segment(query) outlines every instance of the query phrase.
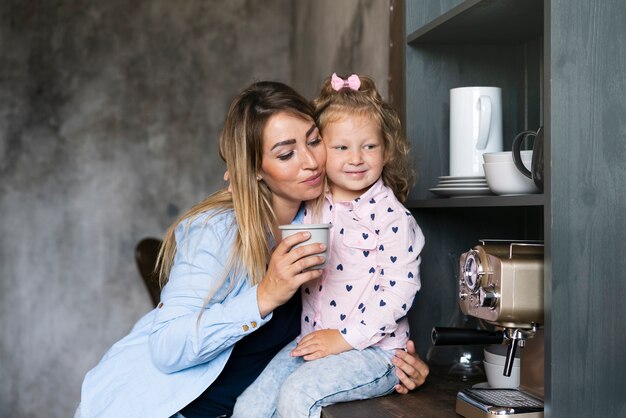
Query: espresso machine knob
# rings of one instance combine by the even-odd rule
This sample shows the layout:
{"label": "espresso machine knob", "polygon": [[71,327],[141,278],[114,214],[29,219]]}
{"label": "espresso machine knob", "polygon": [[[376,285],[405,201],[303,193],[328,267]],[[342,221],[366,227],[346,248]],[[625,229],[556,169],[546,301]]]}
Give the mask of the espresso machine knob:
{"label": "espresso machine knob", "polygon": [[494,289],[490,289],[480,288],[478,297],[479,303],[478,302],[479,307],[485,307],[494,309],[495,308],[500,297],[499,293],[496,293]]}

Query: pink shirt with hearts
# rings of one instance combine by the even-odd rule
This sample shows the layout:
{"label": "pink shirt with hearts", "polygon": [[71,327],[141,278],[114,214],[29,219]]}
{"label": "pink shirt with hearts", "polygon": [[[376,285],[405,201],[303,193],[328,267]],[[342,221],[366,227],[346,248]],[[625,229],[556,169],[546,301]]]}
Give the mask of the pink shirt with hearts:
{"label": "pink shirt with hearts", "polygon": [[[302,289],[303,308],[301,324],[301,336],[322,329],[338,329],[349,344],[359,350],[375,345],[385,349],[404,348],[409,337],[409,327],[406,315],[421,284],[419,275],[420,253],[424,245],[424,236],[413,216],[395,197],[392,191],[379,179],[370,189],[359,198],[348,202],[333,202],[330,194],[326,195],[321,222],[333,224],[330,230],[330,254],[322,278],[304,285]],[[305,213],[305,223],[311,223],[311,212]]]}

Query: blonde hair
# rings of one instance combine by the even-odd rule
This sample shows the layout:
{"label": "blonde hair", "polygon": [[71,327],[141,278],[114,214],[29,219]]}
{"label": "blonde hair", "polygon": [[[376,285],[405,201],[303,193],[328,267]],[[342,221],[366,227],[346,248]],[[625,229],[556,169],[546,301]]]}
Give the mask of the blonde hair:
{"label": "blonde hair", "polygon": [[158,269],[161,286],[167,282],[177,249],[174,231],[180,223],[187,222],[187,226],[200,215],[207,213],[207,219],[230,209],[234,210],[237,228],[234,245],[227,266],[237,272],[244,272],[248,274],[253,285],[259,283],[263,277],[271,250],[270,245],[277,222],[271,203],[272,199],[272,192],[265,183],[257,180],[257,175],[261,169],[263,150],[263,131],[268,120],[275,114],[286,112],[304,119],[313,121],[313,107],[309,102],[291,88],[283,83],[266,81],[254,83],[242,91],[231,103],[220,138],[219,155],[226,162],[232,193],[225,189],[218,191],[192,208],[171,225],[165,234],[158,261]]}
{"label": "blonde hair", "polygon": [[385,185],[391,189],[400,202],[405,203],[415,175],[408,162],[409,145],[403,133],[400,119],[396,111],[387,103],[383,100],[376,88],[374,81],[366,75],[358,75],[360,82],[360,86],[357,91],[347,86],[337,90],[332,87],[331,76],[325,80],[318,96],[313,102],[315,109],[315,120],[323,138],[325,129],[329,123],[335,122],[347,114],[371,117],[378,122],[382,136],[386,162],[382,172],[382,178]]}

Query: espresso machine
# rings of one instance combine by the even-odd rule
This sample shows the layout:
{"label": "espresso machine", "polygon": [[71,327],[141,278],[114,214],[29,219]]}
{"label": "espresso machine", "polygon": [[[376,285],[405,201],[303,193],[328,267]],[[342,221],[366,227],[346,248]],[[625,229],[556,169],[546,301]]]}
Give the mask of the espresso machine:
{"label": "espresso machine", "polygon": [[468,418],[481,418],[496,415],[512,415],[517,418],[543,418],[543,372],[544,367],[543,334],[542,328],[544,313],[543,280],[543,243],[538,241],[479,240],[480,244],[461,255],[460,260],[458,301],[463,314],[478,318],[492,329],[471,329],[434,327],[432,334],[433,345],[507,344],[508,348],[502,372],[504,376],[510,376],[517,350],[521,350],[520,386],[516,388],[495,388],[478,385],[460,391],[457,396],[456,413]]}

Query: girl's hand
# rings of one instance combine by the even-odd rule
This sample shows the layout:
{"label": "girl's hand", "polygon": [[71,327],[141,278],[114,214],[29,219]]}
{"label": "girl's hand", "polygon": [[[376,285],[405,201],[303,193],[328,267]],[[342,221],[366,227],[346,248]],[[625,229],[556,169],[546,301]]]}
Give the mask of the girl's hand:
{"label": "girl's hand", "polygon": [[396,357],[393,358],[392,361],[396,367],[396,374],[400,380],[400,383],[395,387],[396,393],[405,394],[414,389],[422,385],[425,381],[429,373],[429,369],[427,364],[421,360],[417,354],[415,354],[415,347],[413,342],[410,339],[407,343],[407,351],[399,350],[396,351]]}
{"label": "girl's hand", "polygon": [[312,332],[301,339],[296,348],[290,354],[295,357],[303,357],[306,361],[322,358],[332,354],[338,354],[349,350],[353,348],[350,344],[348,344],[339,331],[335,329],[326,329]]}
{"label": "girl's hand", "polygon": [[309,232],[302,232],[283,239],[277,246],[271,256],[265,276],[258,286],[257,297],[260,313],[263,318],[276,308],[288,301],[303,283],[319,278],[322,274],[322,269],[304,270],[310,267],[324,263],[324,256],[309,256],[325,252],[326,246],[318,243],[305,245],[292,249],[292,247],[311,238]]}

